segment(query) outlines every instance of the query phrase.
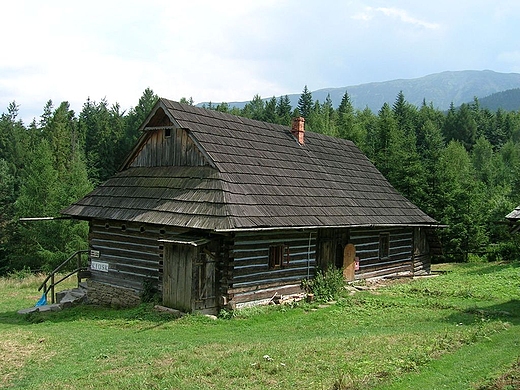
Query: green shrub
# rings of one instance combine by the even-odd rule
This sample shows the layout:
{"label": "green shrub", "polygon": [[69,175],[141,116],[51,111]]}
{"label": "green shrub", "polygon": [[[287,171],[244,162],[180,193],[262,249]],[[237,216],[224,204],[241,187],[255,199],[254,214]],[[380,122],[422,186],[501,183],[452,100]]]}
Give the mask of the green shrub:
{"label": "green shrub", "polygon": [[161,299],[160,295],[156,286],[156,283],[151,279],[145,279],[143,282],[143,286],[142,290],[140,294],[141,301],[144,303],[160,303]]}
{"label": "green shrub", "polygon": [[342,269],[330,268],[324,272],[318,271],[314,279],[306,279],[302,281],[301,288],[309,294],[313,294],[316,300],[321,301],[329,301],[338,299],[344,290],[344,286],[345,284]]}
{"label": "green shrub", "polygon": [[486,255],[488,262],[501,261],[510,261],[518,259],[520,256],[520,249],[518,245],[515,241],[511,240],[509,241],[503,242],[490,246]]}

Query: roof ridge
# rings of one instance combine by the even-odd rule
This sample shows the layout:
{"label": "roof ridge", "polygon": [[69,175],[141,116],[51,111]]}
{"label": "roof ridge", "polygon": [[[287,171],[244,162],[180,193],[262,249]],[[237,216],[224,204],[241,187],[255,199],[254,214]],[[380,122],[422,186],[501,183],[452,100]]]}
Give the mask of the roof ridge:
{"label": "roof ridge", "polygon": [[[143,164],[155,167],[140,171],[120,173],[109,179],[109,185],[100,187],[68,209],[66,213],[83,218],[101,218],[144,221],[207,230],[272,229],[347,226],[399,226],[437,223],[398,192],[352,141],[310,131],[305,133],[305,143],[301,144],[293,135],[290,127],[193,106],[161,98],[143,125],[162,109],[176,128],[169,138],[158,129],[151,129],[150,134],[157,138],[148,145],[167,155],[174,142],[178,154],[202,153],[203,157],[192,160],[148,160],[148,149],[143,152]],[[154,168],[162,163],[172,164],[171,176],[164,170]],[[162,116],[152,119],[160,123]]]}

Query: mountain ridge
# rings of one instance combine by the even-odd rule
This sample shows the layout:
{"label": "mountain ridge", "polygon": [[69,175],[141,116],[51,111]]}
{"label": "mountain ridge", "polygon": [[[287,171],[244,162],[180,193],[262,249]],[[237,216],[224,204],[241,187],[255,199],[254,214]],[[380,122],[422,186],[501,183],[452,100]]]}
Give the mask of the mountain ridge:
{"label": "mountain ridge", "polygon": [[[446,71],[427,75],[422,77],[410,79],[397,79],[388,81],[367,83],[344,87],[318,89],[312,92],[313,100],[319,100],[322,104],[329,93],[334,107],[338,107],[346,90],[354,107],[361,110],[367,107],[377,113],[385,103],[392,105],[401,90],[406,100],[413,105],[420,106],[424,101],[428,104],[432,103],[436,109],[447,110],[452,103],[456,106],[473,101],[475,97],[480,99],[493,94],[520,87],[520,73],[502,73],[489,70],[465,70],[463,71]],[[293,108],[297,106],[300,94],[287,94]],[[248,101],[242,102],[226,102],[231,107],[243,108]],[[198,103],[197,106],[207,105],[207,103]],[[262,100],[269,100],[269,97]],[[215,105],[219,103],[211,103]]]}

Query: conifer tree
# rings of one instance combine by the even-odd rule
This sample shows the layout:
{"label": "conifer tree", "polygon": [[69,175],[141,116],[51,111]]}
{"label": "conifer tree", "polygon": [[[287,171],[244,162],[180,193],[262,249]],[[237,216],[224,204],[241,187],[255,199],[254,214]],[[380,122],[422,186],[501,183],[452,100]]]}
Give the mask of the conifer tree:
{"label": "conifer tree", "polygon": [[328,93],[325,100],[322,105],[321,110],[322,120],[324,128],[323,133],[331,136],[336,137],[339,135],[336,122],[337,122],[337,116],[336,111],[333,106],[332,99]]}
{"label": "conifer tree", "polygon": [[265,104],[264,113],[264,120],[270,123],[278,123],[279,121],[276,109],[277,101],[275,97],[273,96],[272,98],[268,100]]}
{"label": "conifer tree", "polygon": [[41,131],[44,138],[48,141],[51,148],[54,162],[54,168],[59,172],[63,172],[68,169],[68,164],[74,149],[78,144],[78,137],[76,131],[76,122],[74,112],[70,110],[69,102],[62,102],[58,108],[50,113],[46,110],[52,106],[47,106],[41,121],[43,125]]}
{"label": "conifer tree", "polygon": [[380,171],[381,171],[387,178],[392,168],[392,163],[391,148],[396,143],[392,143],[392,137],[395,137],[398,130],[395,119],[388,103],[384,103],[378,114],[377,130],[375,145],[376,154],[375,155],[375,162]]}
{"label": "conifer tree", "polygon": [[446,254],[450,259],[467,261],[469,254],[477,252],[487,244],[488,239],[485,233],[484,221],[485,217],[482,211],[482,204],[485,204],[485,193],[480,182],[475,179],[475,173],[469,155],[464,145],[457,141],[451,141],[441,155],[439,169],[441,176],[439,191],[442,202],[437,206],[442,217],[440,222],[447,225],[447,229],[443,229],[438,233],[441,235]]}
{"label": "conifer tree", "polygon": [[244,106],[243,113],[246,117],[257,120],[264,120],[265,114],[265,104],[263,100],[260,95],[256,94],[251,101]]}
{"label": "conifer tree", "polygon": [[360,130],[360,135],[356,144],[374,163],[376,160],[378,151],[378,117],[366,106],[365,109],[356,113],[355,123],[356,122]]}
{"label": "conifer tree", "polygon": [[229,113],[230,109],[229,108],[229,104],[225,102],[221,102],[223,103],[218,104],[215,109],[217,111],[225,113]]}
{"label": "conifer tree", "polygon": [[305,126],[306,130],[324,134],[327,130],[324,116],[322,111],[322,107],[319,101],[316,100],[306,118]]}
{"label": "conifer tree", "polygon": [[126,133],[124,119],[117,104],[109,108],[106,99],[98,103],[88,100],[84,105],[80,114],[79,123],[82,134],[85,134],[85,149],[86,161],[90,179],[95,183],[99,183],[107,179],[116,172],[123,158],[129,151],[126,150],[128,140],[124,138]]}
{"label": "conifer tree", "polygon": [[19,173],[25,164],[27,156],[30,152],[30,139],[29,134],[24,127],[22,121],[18,119],[18,106],[15,102],[11,102],[7,109],[7,113],[3,113],[0,117],[0,159],[5,160],[9,167],[10,173],[14,176],[16,181],[15,188],[18,188],[18,181]]}
{"label": "conifer tree", "polygon": [[443,132],[446,143],[452,140],[457,139],[457,131],[458,133],[457,124],[457,112],[453,102],[451,102],[444,122]]}
{"label": "conifer tree", "polygon": [[0,158],[0,275],[4,274],[9,270],[7,258],[8,254],[8,244],[12,234],[12,229],[14,213],[15,191],[15,179],[10,171],[9,164],[4,160]]}
{"label": "conifer tree", "polygon": [[[54,166],[55,162],[51,146],[48,140],[42,139],[29,158],[23,172],[23,183],[21,187],[19,196],[15,203],[16,217],[47,217],[58,216],[59,210],[58,197],[60,186],[58,171]],[[10,259],[11,267],[15,264],[22,264],[33,269],[39,269],[47,261],[46,256],[51,249],[55,249],[54,236],[55,229],[50,229],[48,225],[39,224],[23,224],[16,240],[20,243],[10,252]]]}
{"label": "conifer tree", "polygon": [[465,147],[469,152],[473,147],[477,138],[477,123],[474,117],[474,114],[469,105],[465,104],[462,104],[457,112],[456,119],[456,134],[454,135],[454,139],[460,141]]}
{"label": "conifer tree", "polygon": [[124,135],[121,139],[119,146],[121,150],[120,154],[125,155],[130,152],[140,135],[139,128],[143,123],[154,106],[159,99],[159,96],[155,94],[151,88],[146,88],[142,95],[139,99],[138,103],[134,108],[130,109],[125,118],[125,130]]}
{"label": "conifer tree", "polygon": [[337,111],[337,125],[339,137],[353,141],[358,146],[363,148],[366,140],[367,129],[357,122],[356,113],[347,90],[345,91]]}
{"label": "conifer tree", "polygon": [[412,133],[416,133],[416,125],[418,118],[417,108],[408,102],[406,100],[402,91],[400,91],[393,105],[392,109],[395,118],[397,122],[397,126],[404,132],[405,136],[412,136],[411,132]]}
{"label": "conifer tree", "polygon": [[297,107],[299,111],[300,115],[306,119],[309,118],[312,109],[314,104],[312,96],[312,94],[308,89],[306,84],[301,95],[298,101],[298,103]]}
{"label": "conifer tree", "polygon": [[180,101],[179,99],[179,103],[188,105],[193,106],[194,104],[193,98],[191,97],[188,99],[184,97],[181,97]]}
{"label": "conifer tree", "polygon": [[279,97],[276,108],[277,116],[279,121],[278,123],[283,125],[290,126],[292,121],[291,112],[292,108],[289,97],[286,95]]}
{"label": "conifer tree", "polygon": [[439,164],[441,155],[445,147],[445,142],[440,128],[434,121],[427,119],[418,130],[418,134],[417,151],[420,157],[424,171],[424,199],[421,205],[424,211],[435,218],[440,219],[440,215],[437,211],[437,206],[442,203],[439,199],[439,188],[441,181]]}

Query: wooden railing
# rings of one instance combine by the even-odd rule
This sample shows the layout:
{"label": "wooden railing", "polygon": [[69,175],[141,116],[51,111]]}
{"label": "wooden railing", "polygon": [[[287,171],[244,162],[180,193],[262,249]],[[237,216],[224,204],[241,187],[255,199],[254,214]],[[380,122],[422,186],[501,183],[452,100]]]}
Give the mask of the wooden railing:
{"label": "wooden railing", "polygon": [[[78,278],[78,286],[81,281],[82,277],[81,272],[87,270],[86,261],[84,264],[82,261],[82,254],[88,253],[88,250],[79,250],[74,253],[51,272],[46,278],[43,282],[38,289],[38,291],[43,291],[46,297],[49,291],[51,292],[51,303],[55,303],[55,286],[68,278],[73,275],[76,274]],[[77,262],[76,267],[73,271],[71,271],[67,274],[56,281],[55,278],[56,274],[70,262],[76,258]]]}

